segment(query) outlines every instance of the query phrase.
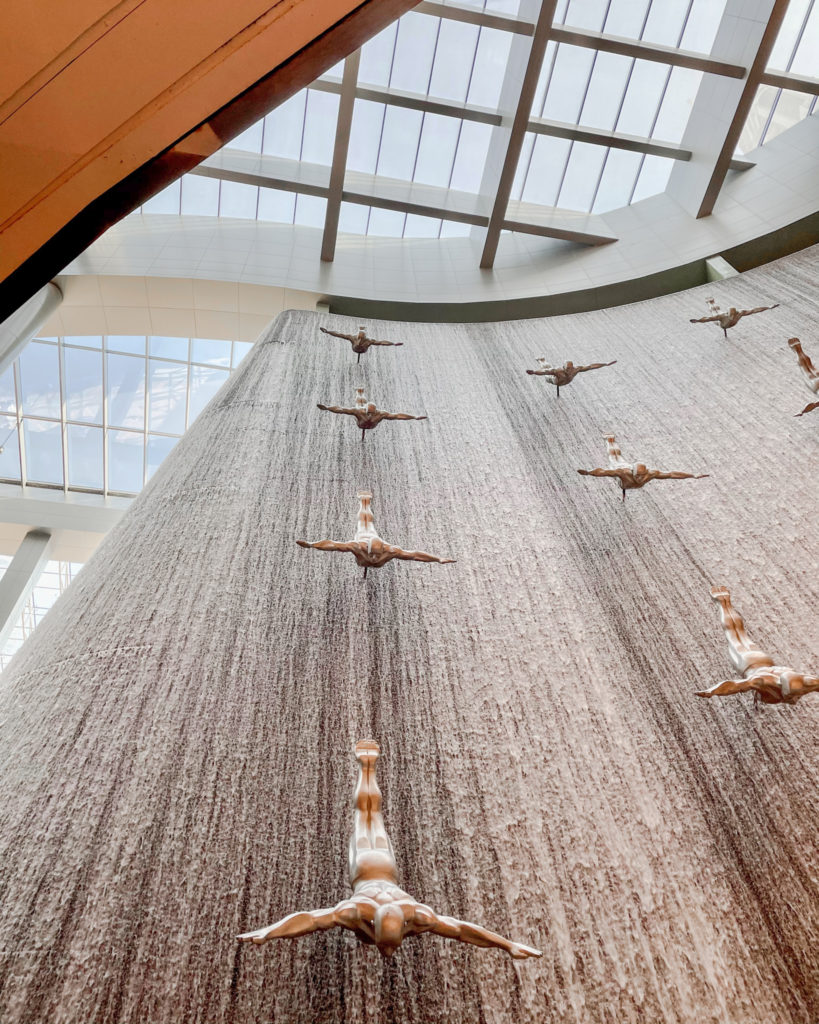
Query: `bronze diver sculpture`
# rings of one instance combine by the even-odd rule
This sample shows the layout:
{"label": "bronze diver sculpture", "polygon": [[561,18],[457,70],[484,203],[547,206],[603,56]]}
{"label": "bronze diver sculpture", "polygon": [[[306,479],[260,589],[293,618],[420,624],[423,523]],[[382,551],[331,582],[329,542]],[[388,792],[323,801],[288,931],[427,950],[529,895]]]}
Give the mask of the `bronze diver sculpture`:
{"label": "bronze diver sculpture", "polygon": [[[788,344],[792,350],[796,353],[800,367],[804,374],[806,384],[809,390],[815,394],[819,394],[819,373],[814,366],[809,356],[804,353],[799,339],[795,338],[788,339]],[[809,403],[800,413],[794,415],[799,417],[819,407],[819,401]]]}
{"label": "bronze diver sculpture", "polygon": [[354,825],[349,846],[349,879],[353,895],[329,908],[291,913],[273,925],[237,936],[240,941],[261,944],[276,938],[295,938],[320,930],[324,931],[339,927],[352,931],[361,942],[374,945],[384,957],[390,957],[408,936],[429,932],[484,948],[498,947],[516,959],[543,956],[539,950],[512,941],[481,926],[436,913],[428,906],[417,901],[398,886],[397,868],[392,845],[385,828],[382,812],[382,796],[375,777],[375,763],[379,755],[379,747],[373,740],[361,740],[355,744],[355,756],[358,762],[358,779],[355,791]]}
{"label": "bronze diver sculpture", "polygon": [[754,702],[795,704],[805,694],[819,689],[819,677],[812,677],[796,672],[787,666],[776,666],[772,658],[750,641],[746,633],[742,617],[732,606],[729,591],[724,587],[713,587],[710,592],[712,598],[720,607],[720,616],[728,644],[730,659],[744,677],[740,679],[723,681],[707,690],[697,691],[697,695],[703,697],[731,695],[750,690],[754,690]]}
{"label": "bronze diver sculpture", "polygon": [[613,435],[604,435],[607,446],[610,468],[589,470],[579,469],[578,473],[585,476],[608,477],[616,479],[622,491],[622,499],[625,500],[627,490],[640,488],[652,480],[682,479],[698,479],[705,478],[709,474],[701,474],[697,475],[683,472],[664,472],[648,469],[645,464],[639,462],[631,464],[624,459]]}
{"label": "bronze diver sculpture", "polygon": [[586,365],[575,366],[572,361],[566,361],[562,367],[554,367],[546,361],[545,357],[538,357],[539,370],[526,370],[527,375],[547,376],[549,383],[555,385],[557,390],[557,397],[559,397],[561,386],[566,386],[572,382],[577,374],[613,365],[618,361],[616,360],[605,363],[594,363]]}
{"label": "bronze diver sculpture", "polygon": [[371,346],[400,346],[404,343],[371,339],[367,337],[364,326],[360,326],[357,334],[355,335],[332,331],[321,326],[319,330],[326,334],[340,339],[349,341],[351,343],[353,352],[358,354],[357,362],[360,363],[361,354],[365,353]]}
{"label": "bronze diver sculpture", "polygon": [[363,566],[365,579],[369,567],[377,568],[381,567],[393,559],[428,562],[434,562],[442,564],[455,563],[455,559],[443,558],[420,551],[407,551],[384,542],[377,533],[374,527],[374,519],[370,507],[372,496],[369,492],[361,491],[357,493],[360,503],[356,532],[353,540],[348,542],[339,542],[325,539],[317,542],[297,541],[298,546],[328,551],[339,551],[352,553],[358,565]]}
{"label": "bronze diver sculpture", "polygon": [[361,439],[364,440],[367,430],[373,429],[384,420],[425,420],[427,416],[416,416],[400,413],[391,413],[383,411],[377,409],[374,403],[366,401],[363,388],[357,388],[356,393],[356,404],[354,408],[348,408],[318,404],[319,409],[337,414],[354,416],[361,431]]}

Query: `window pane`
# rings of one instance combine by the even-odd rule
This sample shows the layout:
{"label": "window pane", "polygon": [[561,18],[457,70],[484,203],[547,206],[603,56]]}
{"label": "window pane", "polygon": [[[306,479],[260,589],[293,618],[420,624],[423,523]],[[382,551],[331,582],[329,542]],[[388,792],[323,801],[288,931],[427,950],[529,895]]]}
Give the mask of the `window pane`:
{"label": "window pane", "polygon": [[188,358],[188,338],[154,336],[149,339],[150,345],[150,355],[156,357],[166,359],[173,359],[187,362]]}
{"label": "window pane", "polygon": [[103,434],[102,428],[67,425],[69,485],[102,489],[103,483],[102,448]]}
{"label": "window pane", "polygon": [[106,346],[109,351],[114,351],[139,355],[145,355],[145,342],[146,340],[144,336],[108,336],[106,340]]}
{"label": "window pane", "polygon": [[0,377],[0,411],[16,412],[16,401],[14,383],[13,367],[10,366]]}
{"label": "window pane", "polygon": [[64,345],[75,345],[83,347],[88,347],[98,349],[102,349],[102,336],[64,336],[63,341]]}
{"label": "window pane", "polygon": [[24,420],[24,436],[27,474],[30,480],[44,483],[63,484],[61,429],[60,423],[51,423],[33,420]]}
{"label": "window pane", "polygon": [[34,415],[59,418],[61,414],[61,407],[59,381],[59,363],[58,350],[56,346],[38,342],[31,342],[23,350],[19,358],[23,412]]}
{"label": "window pane", "polygon": [[209,367],[191,366],[191,373],[189,424],[192,423],[207,403],[216,393],[221,385],[228,377],[229,371]]}
{"label": "window pane", "polygon": [[216,216],[218,212],[219,183],[217,179],[192,174],[182,177],[181,211],[183,215],[210,216]]}
{"label": "window pane", "polygon": [[177,438],[172,438],[149,436],[147,454],[147,478],[149,479],[158,468],[176,444],[178,440]]}
{"label": "window pane", "polygon": [[234,342],[233,351],[233,361],[234,369],[243,360],[253,347],[253,343],[245,342]]}
{"label": "window pane", "polygon": [[142,434],[114,430],[108,432],[108,485],[110,490],[138,493],[143,487],[143,468],[144,440]]}
{"label": "window pane", "polygon": [[256,215],[259,187],[231,181],[221,181],[220,186],[220,196],[219,213],[220,217],[255,219]]}
{"label": "window pane", "polygon": [[228,367],[230,365],[231,347],[231,341],[193,338],[191,345],[191,362],[212,364],[211,365]]}
{"label": "window pane", "polygon": [[185,418],[188,372],[188,366],[151,360],[149,366],[149,429],[170,433],[183,434],[185,427]]}
{"label": "window pane", "polygon": [[80,349],[65,348],[64,352],[65,366],[65,390],[67,414],[68,418],[98,423],[102,423],[102,353]]}
{"label": "window pane", "polygon": [[144,360],[136,357],[122,355],[110,354],[106,356],[108,363],[108,395],[109,425],[116,426],[144,428],[145,368]]}
{"label": "window pane", "polygon": [[6,479],[19,480],[21,477],[20,470],[19,451],[16,422],[12,417],[2,416],[0,420],[0,445],[3,449],[0,453],[0,476]]}

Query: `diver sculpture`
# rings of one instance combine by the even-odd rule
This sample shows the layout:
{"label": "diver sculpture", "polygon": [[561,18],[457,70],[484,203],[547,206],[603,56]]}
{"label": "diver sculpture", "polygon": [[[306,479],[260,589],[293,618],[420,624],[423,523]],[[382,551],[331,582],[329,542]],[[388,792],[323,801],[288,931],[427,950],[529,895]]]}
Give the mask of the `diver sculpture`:
{"label": "diver sculpture", "polygon": [[561,386],[566,386],[572,382],[577,374],[613,365],[618,361],[616,360],[605,363],[595,363],[586,365],[576,366],[570,361],[566,361],[562,367],[554,367],[546,361],[545,357],[538,357],[539,370],[526,370],[528,375],[543,375],[550,378],[548,382],[556,386],[557,392],[557,397],[559,397]]}
{"label": "diver sculpture", "polygon": [[337,332],[321,327],[319,330],[326,334],[340,339],[350,341],[353,351],[358,354],[357,362],[360,363],[361,354],[365,353],[371,346],[400,346],[404,343],[371,339],[367,337],[364,326],[360,326],[358,333],[354,335]]}
{"label": "diver sculpture", "polygon": [[741,318],[777,308],[779,304],[754,308],[749,310],[738,311],[735,307],[730,307],[727,313],[720,312],[713,299],[707,299],[713,315],[691,320],[690,323],[700,323],[717,322],[723,330],[726,340],[728,329],[736,326]]}
{"label": "diver sculpture", "polygon": [[[819,373],[814,366],[810,358],[803,351],[800,340],[796,338],[792,338],[788,340],[788,344],[796,354],[801,368],[804,374],[806,384],[810,391],[815,394],[819,394]],[[819,407],[819,401],[809,403],[800,413],[794,415],[801,416]]]}
{"label": "diver sculpture", "polygon": [[788,667],[775,665],[771,657],[752,643],[746,634],[743,620],[739,613],[733,608],[728,590],[723,587],[713,587],[710,592],[712,598],[720,607],[720,615],[729,648],[729,655],[732,662],[743,675],[742,679],[722,681],[709,689],[696,692],[701,697],[724,696],[754,690],[754,704],[759,700],[768,704],[794,704],[805,694],[819,689],[819,677],[810,677],[796,672]]}
{"label": "diver sculpture", "polygon": [[398,547],[385,543],[379,536],[374,527],[374,520],[370,507],[372,496],[369,492],[361,491],[357,493],[360,503],[356,533],[352,541],[342,542],[327,540],[312,542],[297,539],[296,544],[302,547],[330,551],[351,552],[359,566],[363,566],[365,578],[369,567],[377,568],[381,567],[393,559],[438,563],[442,564],[455,563],[454,559],[442,558],[420,551],[406,551]]}
{"label": "diver sculpture", "polygon": [[397,869],[391,842],[386,831],[381,809],[382,797],[375,776],[375,763],[379,755],[379,747],[373,740],[361,740],[355,744],[355,755],[358,762],[358,780],[354,795],[354,825],[349,846],[349,879],[353,894],[330,908],[292,913],[271,926],[237,936],[240,941],[261,944],[276,938],[295,938],[320,930],[324,931],[339,927],[353,931],[359,940],[376,946],[383,956],[391,957],[406,937],[429,932],[484,948],[498,947],[516,959],[543,956],[539,950],[514,942],[478,925],[435,913],[430,907],[418,902],[398,886]]}
{"label": "diver sculpture", "polygon": [[400,413],[391,413],[383,411],[377,409],[374,403],[367,403],[363,388],[357,388],[356,393],[356,404],[354,408],[348,408],[318,404],[319,409],[337,414],[354,416],[361,431],[361,439],[364,440],[367,430],[373,429],[384,420],[425,420],[427,416],[416,416]]}
{"label": "diver sculpture", "polygon": [[698,479],[705,478],[709,474],[701,474],[697,475],[683,472],[664,472],[648,469],[645,464],[639,462],[632,464],[625,461],[616,443],[614,435],[604,435],[607,446],[610,469],[578,470],[578,473],[585,476],[608,477],[615,478],[622,491],[622,499],[625,500],[627,490],[640,488],[652,480],[683,479]]}

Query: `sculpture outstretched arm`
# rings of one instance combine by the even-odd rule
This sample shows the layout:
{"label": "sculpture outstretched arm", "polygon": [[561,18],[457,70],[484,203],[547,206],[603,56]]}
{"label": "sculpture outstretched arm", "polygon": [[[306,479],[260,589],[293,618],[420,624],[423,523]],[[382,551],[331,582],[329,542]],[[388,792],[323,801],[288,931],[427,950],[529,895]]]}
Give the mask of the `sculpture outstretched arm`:
{"label": "sculpture outstretched arm", "polygon": [[423,420],[427,419],[427,416],[416,416],[408,414],[390,413],[383,413],[381,418],[389,420]]}
{"label": "sculpture outstretched arm", "polygon": [[681,479],[701,479],[709,476],[711,474],[694,474],[682,472],[672,472],[650,471],[649,475],[652,480]]}
{"label": "sculpture outstretched arm", "polygon": [[381,346],[401,346],[404,344],[400,342],[397,343],[385,340],[374,340],[370,342],[370,345]]}
{"label": "sculpture outstretched arm", "polygon": [[771,306],[756,307],[752,309],[748,310],[743,310],[738,314],[740,318],[742,317],[759,313],[776,308],[780,305],[778,303]]}
{"label": "sculpture outstretched arm", "polygon": [[597,469],[590,470],[578,469],[577,472],[581,475],[585,475],[599,477],[621,477],[621,471],[613,469],[607,469],[595,468]]}
{"label": "sculpture outstretched arm", "polygon": [[306,548],[312,548],[329,551],[351,551],[355,548],[352,542],[338,542],[326,539],[316,542],[310,542],[296,539],[297,545]]}
{"label": "sculpture outstretched arm", "polygon": [[456,559],[443,558],[421,551],[406,551],[398,547],[390,545],[385,545],[393,557],[402,560],[408,560],[439,563],[441,564],[454,563]]}
{"label": "sculpture outstretched arm", "polygon": [[356,336],[333,331],[320,326],[321,332],[334,337],[348,341],[353,342],[357,340]]}
{"label": "sculpture outstretched arm", "polygon": [[530,375],[543,375],[556,376],[558,372],[554,369],[541,369],[537,370],[527,370],[526,373]]}
{"label": "sculpture outstretched arm", "polygon": [[480,926],[449,917],[436,915],[436,921],[430,930],[444,937],[453,939],[485,948],[494,947],[502,949],[515,959],[525,959],[531,957],[542,957],[542,952],[534,948],[514,942],[500,935]]}
{"label": "sculpture outstretched arm", "polygon": [[574,368],[579,372],[584,372],[613,365],[618,361],[613,359],[613,361],[601,363],[600,362]]}
{"label": "sculpture outstretched arm", "polygon": [[689,319],[691,323],[700,323],[717,322],[722,318],[718,315],[708,317],[696,318]]}
{"label": "sculpture outstretched arm", "polygon": [[326,406],[320,403],[316,405],[321,410],[339,414],[343,414],[355,416],[357,411],[358,410],[334,406]]}
{"label": "sculpture outstretched arm", "polygon": [[338,907],[310,911],[291,913],[271,926],[242,934],[237,937],[239,941],[261,944],[276,938],[293,938],[308,934],[318,930],[328,930],[343,924],[337,917]]}
{"label": "sculpture outstretched arm", "polygon": [[706,690],[700,691],[696,691],[696,695],[702,697],[706,697],[730,695],[758,688],[756,684],[763,682],[776,684],[779,678],[775,675],[765,676],[757,676],[750,679],[728,680],[723,681]]}
{"label": "sculpture outstretched arm", "polygon": [[819,401],[810,403],[799,413],[794,416],[799,417],[819,407]]}

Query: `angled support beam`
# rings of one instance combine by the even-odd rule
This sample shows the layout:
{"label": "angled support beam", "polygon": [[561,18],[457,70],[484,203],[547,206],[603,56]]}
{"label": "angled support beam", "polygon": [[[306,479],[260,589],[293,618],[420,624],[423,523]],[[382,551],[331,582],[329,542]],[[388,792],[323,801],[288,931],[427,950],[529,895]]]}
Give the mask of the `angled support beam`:
{"label": "angled support beam", "polygon": [[554,26],[549,36],[557,42],[621,55],[700,71],[740,79],[744,78],[746,70],[744,66],[694,52],[680,50],[670,47],[564,26]]}
{"label": "angled support beam", "polygon": [[357,49],[345,61],[341,89],[334,147],[331,168],[324,229],[321,251],[321,261],[332,262],[334,258],[343,188],[346,168],[361,50]]}
{"label": "angled support beam", "polygon": [[502,224],[502,228],[506,230],[556,239],[594,247],[608,244],[618,241],[618,237],[593,233],[560,226],[553,224],[527,222],[511,219],[505,219]]}
{"label": "angled support beam", "polygon": [[532,37],[535,28],[534,24],[528,21],[512,17],[494,14],[482,9],[454,4],[435,2],[431,0],[422,0],[415,9],[418,12],[450,20],[460,21],[466,23]]}
{"label": "angled support beam", "polygon": [[744,0],[728,0],[716,36],[712,52],[751,69],[744,80],[706,74],[701,81],[681,143],[682,148],[692,150],[692,161],[674,163],[665,192],[691,215],[697,217],[707,216],[712,210],[729,169],[745,169],[747,163],[735,161],[734,152],[788,5],[786,0],[757,0],[753,5]]}
{"label": "angled support beam", "polygon": [[789,4],[789,0],[775,0],[738,102],[726,133],[714,167],[696,215],[698,219],[711,214],[725,179],[732,158],[775,43]]}
{"label": "angled support beam", "polygon": [[[406,92],[382,87],[358,85],[355,90],[355,98],[397,107],[461,119],[496,126],[502,124],[502,115],[488,108],[433,99],[423,94]],[[329,78],[322,78],[311,84],[310,89],[335,94],[341,94],[342,82]]]}
{"label": "angled support beam", "polygon": [[819,96],[819,79],[800,76],[791,73],[767,71],[760,76],[760,84],[773,86],[777,88]]}
{"label": "angled support beam", "polygon": [[620,133],[606,131],[536,118],[529,120],[527,130],[536,134],[544,135],[634,152],[649,154],[676,160],[689,161],[692,156],[691,151],[674,144]]}
{"label": "angled support beam", "polygon": [[510,131],[493,206],[489,221],[480,264],[481,268],[487,269],[493,266],[522,146],[530,117],[532,104],[553,22],[557,0],[542,0],[515,112]]}

